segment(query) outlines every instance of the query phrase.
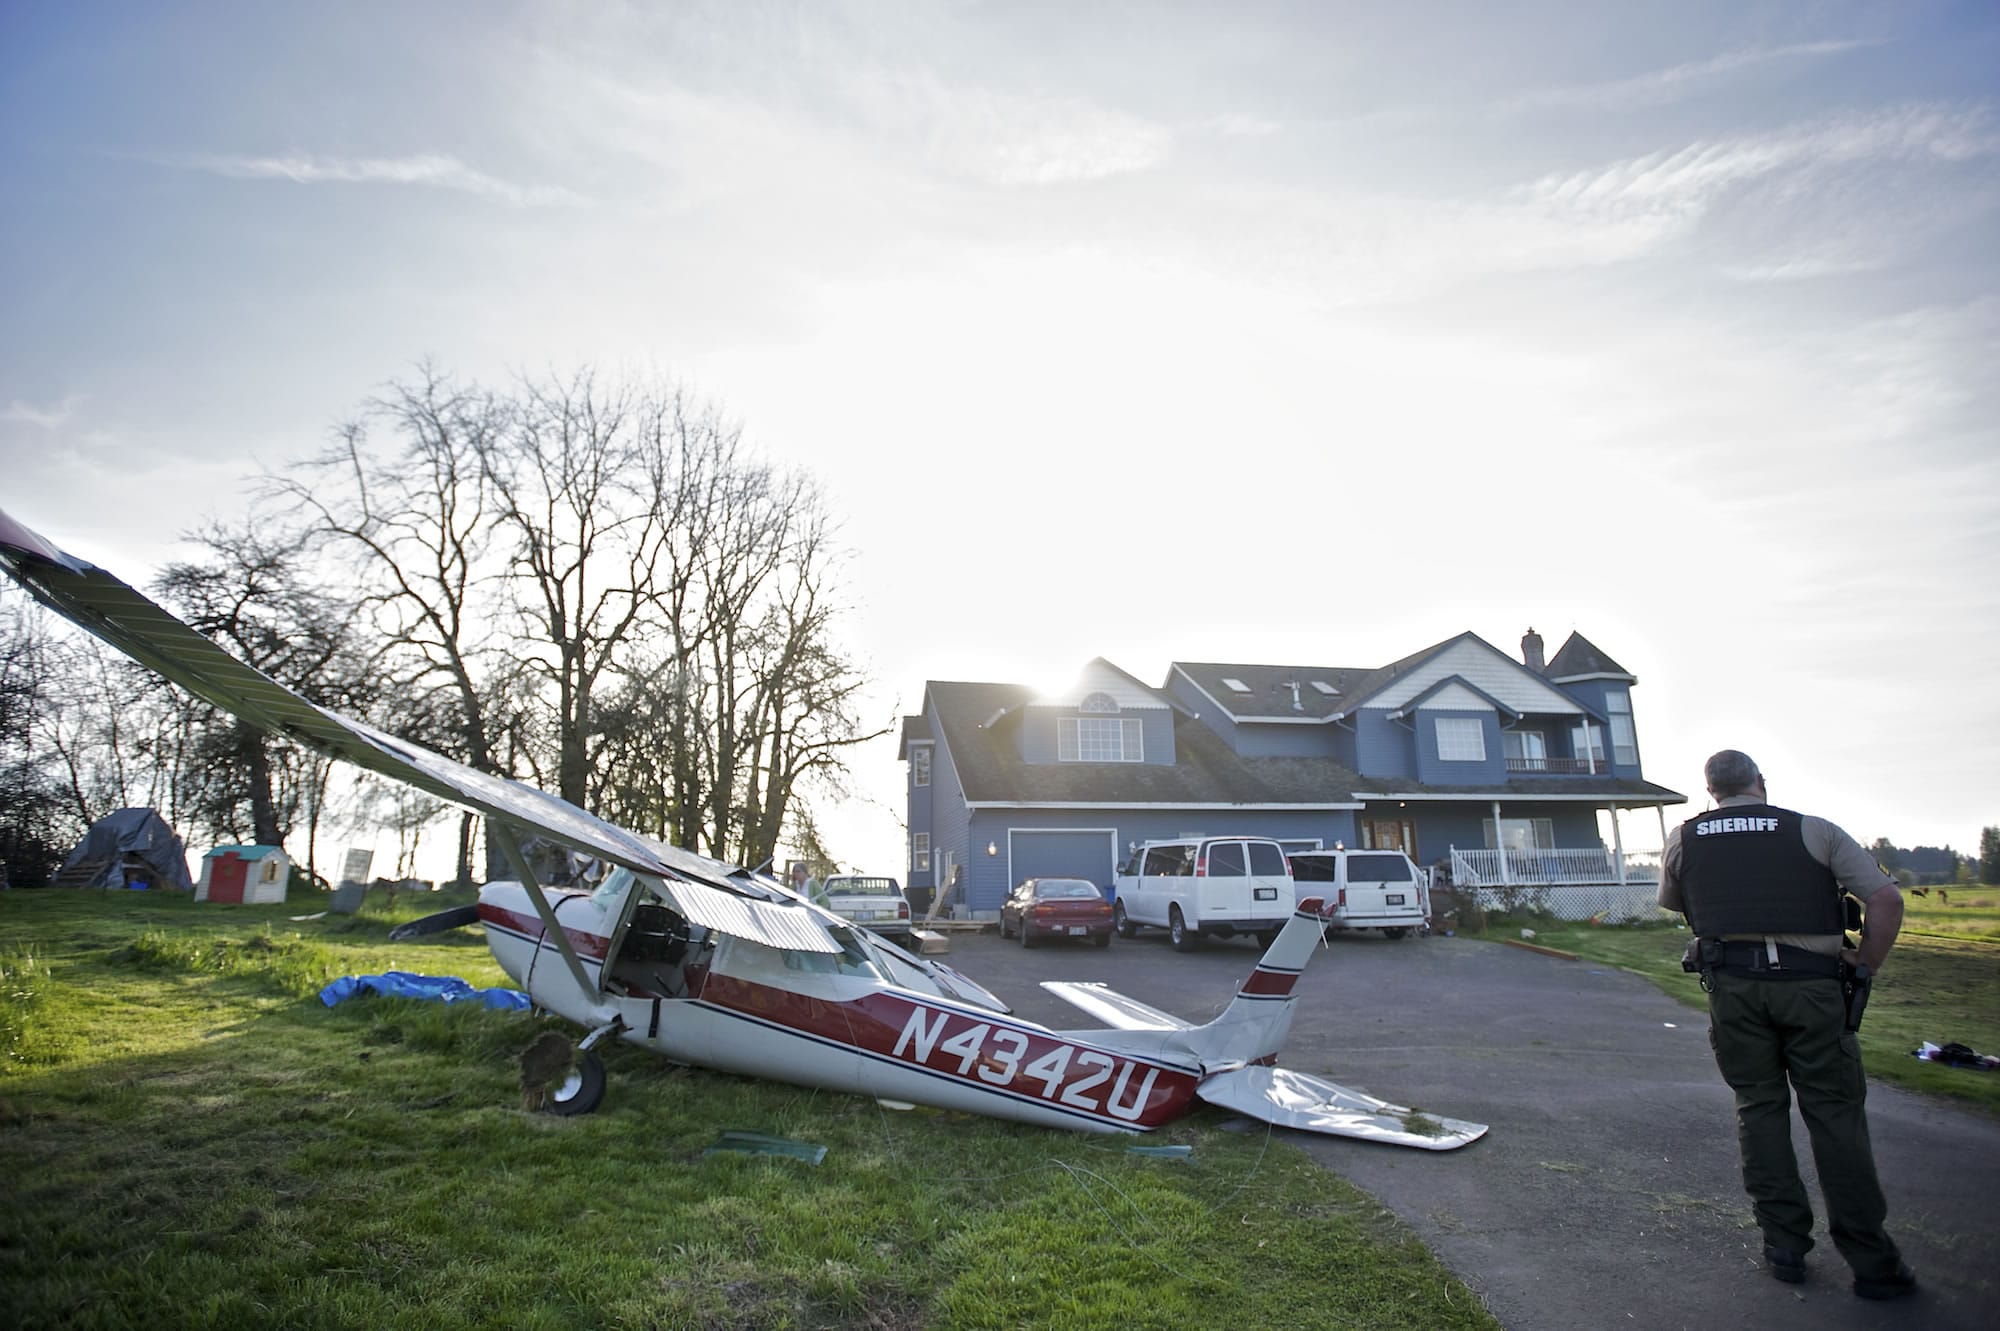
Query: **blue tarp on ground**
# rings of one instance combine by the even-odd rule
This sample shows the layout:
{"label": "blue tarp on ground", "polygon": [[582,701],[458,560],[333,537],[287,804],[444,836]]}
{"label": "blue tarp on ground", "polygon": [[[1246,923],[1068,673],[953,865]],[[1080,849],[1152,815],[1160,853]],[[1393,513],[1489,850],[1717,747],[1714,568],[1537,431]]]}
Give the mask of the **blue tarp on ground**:
{"label": "blue tarp on ground", "polygon": [[461,977],[429,976],[393,970],[380,975],[346,976],[335,980],[321,991],[320,1000],[329,1007],[354,996],[369,995],[414,998],[448,1003],[473,1000],[495,1009],[526,1009],[532,1005],[524,992],[502,988],[476,989]]}

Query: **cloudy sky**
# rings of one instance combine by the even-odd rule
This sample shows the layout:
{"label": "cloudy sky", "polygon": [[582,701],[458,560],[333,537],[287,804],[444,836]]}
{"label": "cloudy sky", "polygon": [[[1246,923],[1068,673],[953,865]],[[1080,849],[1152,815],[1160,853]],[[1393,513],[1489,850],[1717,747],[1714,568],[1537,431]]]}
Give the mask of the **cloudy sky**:
{"label": "cloudy sky", "polygon": [[[1555,645],[1578,629],[1640,677],[1634,703],[1647,775],[1698,799],[1702,757],[1731,744],[1764,762],[1775,798],[1898,842],[1970,846],[2000,815],[2000,424],[2000,8],[1966,3],[908,4],[6,4],[0,16],[0,508],[138,583],[205,514],[226,510],[257,466],[283,468],[423,357],[478,380],[587,364],[676,377],[738,418],[757,449],[818,474],[845,520],[854,643],[878,679],[881,722],[918,707],[926,678],[1063,683],[1099,654],[1156,683],[1174,658],[1372,667],[1469,628],[1509,652],[1531,624]],[[833,822],[836,853],[866,869],[899,863],[901,770],[888,740],[859,757],[860,800]]]}

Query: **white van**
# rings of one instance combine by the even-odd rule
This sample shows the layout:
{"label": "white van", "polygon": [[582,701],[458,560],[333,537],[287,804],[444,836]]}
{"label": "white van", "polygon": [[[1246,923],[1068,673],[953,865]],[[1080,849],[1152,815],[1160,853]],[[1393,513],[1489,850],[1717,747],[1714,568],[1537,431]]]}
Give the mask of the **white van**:
{"label": "white van", "polygon": [[1429,923],[1429,899],[1425,877],[1401,851],[1335,849],[1293,852],[1290,858],[1299,896],[1323,898],[1332,909],[1328,931],[1378,929],[1391,939],[1400,939]]}
{"label": "white van", "polygon": [[1246,837],[1208,837],[1149,842],[1139,847],[1118,871],[1113,909],[1114,925],[1122,937],[1133,938],[1142,925],[1166,928],[1176,950],[1191,951],[1203,936],[1254,935],[1266,947],[1291,916],[1295,902],[1293,881],[1282,847],[1274,840]]}

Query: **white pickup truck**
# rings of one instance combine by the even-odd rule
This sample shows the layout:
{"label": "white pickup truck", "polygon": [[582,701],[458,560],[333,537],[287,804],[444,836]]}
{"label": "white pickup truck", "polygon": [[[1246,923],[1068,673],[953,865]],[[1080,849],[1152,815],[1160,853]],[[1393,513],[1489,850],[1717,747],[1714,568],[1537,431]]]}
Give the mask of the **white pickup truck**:
{"label": "white pickup truck", "polygon": [[1390,939],[1400,939],[1428,925],[1430,912],[1427,883],[1424,874],[1400,851],[1334,849],[1291,852],[1290,860],[1299,895],[1324,897],[1332,907],[1328,930],[1379,930]]}

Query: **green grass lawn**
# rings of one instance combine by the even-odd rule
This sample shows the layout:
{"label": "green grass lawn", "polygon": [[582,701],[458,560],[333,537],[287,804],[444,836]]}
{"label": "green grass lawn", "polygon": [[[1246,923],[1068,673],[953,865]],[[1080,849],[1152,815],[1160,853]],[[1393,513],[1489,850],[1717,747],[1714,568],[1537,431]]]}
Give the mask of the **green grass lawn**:
{"label": "green grass lawn", "polygon": [[[1477,1299],[1376,1203],[1268,1134],[1219,1131],[1220,1115],[1199,1116],[1145,1141],[1192,1146],[1185,1163],[1129,1155],[1130,1140],[1061,1133],[940,1112],[893,1113],[862,1099],[678,1068],[624,1044],[606,1051],[612,1089],[600,1113],[570,1120],[522,1112],[515,1056],[543,1023],[529,1015],[374,998],[324,1009],[315,992],[337,975],[403,969],[505,984],[473,930],[419,944],[388,944],[387,927],[452,899],[376,900],[357,917],[291,922],[308,908],[211,907],[162,893],[14,892],[0,899],[0,1326],[49,1327],[702,1327],[1495,1327]],[[825,1163],[705,1152],[729,1128],[824,1143]]]}
{"label": "green grass lawn", "polygon": [[[2000,1074],[1937,1065],[1910,1056],[1922,1041],[1964,1043],[1984,1053],[2000,1053],[2000,904],[2000,890],[1953,888],[1948,902],[1906,895],[1906,922],[1887,964],[1874,985],[1860,1034],[1865,1065],[1872,1076],[1910,1089],[1963,1101],[2000,1113]],[[1534,942],[1640,974],[1689,1006],[1707,1008],[1697,977],[1680,970],[1680,959],[1689,938],[1685,929],[1671,926],[1607,926],[1494,916],[1488,919],[1485,938],[1518,938],[1522,926],[1536,930]]]}

